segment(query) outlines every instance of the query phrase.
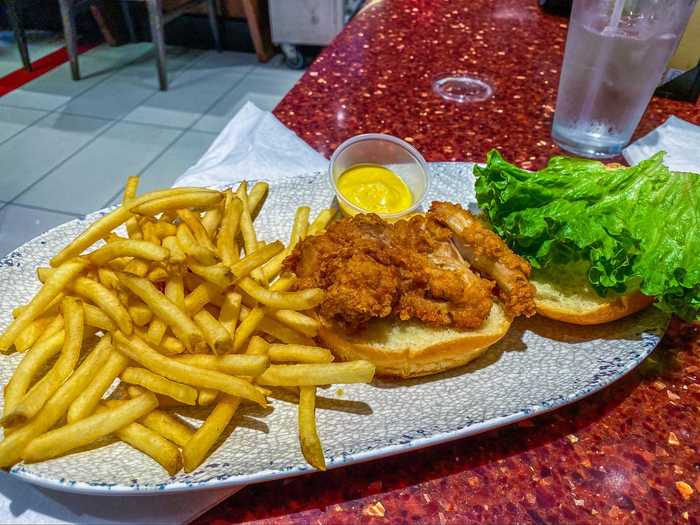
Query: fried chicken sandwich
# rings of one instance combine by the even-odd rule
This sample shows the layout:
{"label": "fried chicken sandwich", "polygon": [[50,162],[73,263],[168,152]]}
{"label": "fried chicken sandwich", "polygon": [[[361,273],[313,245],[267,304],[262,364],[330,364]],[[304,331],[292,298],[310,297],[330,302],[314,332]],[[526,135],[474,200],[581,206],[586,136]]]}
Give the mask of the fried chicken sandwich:
{"label": "fried chicken sandwich", "polygon": [[361,214],[332,223],[323,234],[308,237],[299,243],[285,262],[285,268],[297,274],[297,288],[323,288],[327,295],[315,312],[322,323],[319,338],[342,359],[367,359],[374,363],[379,374],[404,377],[427,375],[462,365],[474,359],[505,335],[514,317],[520,315],[530,316],[535,313],[534,290],[528,280],[530,265],[511,251],[501,239],[469,212],[458,205],[435,201],[427,213],[390,223],[373,214]]}

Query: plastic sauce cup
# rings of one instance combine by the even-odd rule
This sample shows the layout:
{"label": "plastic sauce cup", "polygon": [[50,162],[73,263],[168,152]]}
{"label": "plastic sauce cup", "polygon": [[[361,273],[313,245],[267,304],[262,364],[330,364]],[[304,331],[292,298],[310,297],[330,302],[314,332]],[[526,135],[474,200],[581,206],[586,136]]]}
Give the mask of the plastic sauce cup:
{"label": "plastic sauce cup", "polygon": [[337,182],[341,175],[351,167],[363,164],[373,164],[388,168],[404,181],[412,195],[412,205],[398,213],[377,213],[380,217],[390,220],[399,218],[418,211],[425,200],[430,188],[431,174],[425,159],[413,146],[398,138],[384,134],[371,133],[355,136],[345,141],[335,150],[330,160],[329,171],[330,184],[335,192],[341,211],[346,215],[351,216],[360,213],[368,213],[368,210],[361,209],[346,199],[338,189]]}

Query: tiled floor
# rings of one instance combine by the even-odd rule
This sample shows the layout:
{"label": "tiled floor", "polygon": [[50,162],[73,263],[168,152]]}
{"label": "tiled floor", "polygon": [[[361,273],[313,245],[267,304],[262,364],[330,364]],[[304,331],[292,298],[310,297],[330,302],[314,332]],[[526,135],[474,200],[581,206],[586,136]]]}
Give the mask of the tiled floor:
{"label": "tiled floor", "polygon": [[78,82],[71,81],[67,63],[0,99],[0,256],[53,226],[116,202],[126,177],[136,174],[141,176],[141,191],[168,186],[205,152],[218,133],[248,99],[264,109],[271,110],[303,73],[285,68],[280,57],[265,65],[258,64],[253,54],[168,48],[169,92],[158,92],[156,71],[149,43],[113,48],[100,46],[82,55],[79,62],[85,79]]}
{"label": "tiled floor", "polygon": [[[33,62],[64,46],[62,36],[54,33],[39,31],[26,31],[30,60]],[[23,67],[19,51],[14,39],[14,34],[10,31],[0,31],[0,78],[18,69]]]}

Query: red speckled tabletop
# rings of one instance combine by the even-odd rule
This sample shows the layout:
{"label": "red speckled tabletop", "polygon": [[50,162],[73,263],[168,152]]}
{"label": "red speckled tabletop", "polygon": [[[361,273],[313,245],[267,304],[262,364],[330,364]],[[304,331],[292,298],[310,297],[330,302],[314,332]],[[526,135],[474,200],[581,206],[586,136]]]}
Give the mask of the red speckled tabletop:
{"label": "red speckled tabletop", "polygon": [[[529,421],[477,436],[387,459],[306,476],[247,487],[201,517],[197,524],[221,525],[256,520],[272,524],[307,523],[321,524],[382,523],[458,524],[473,523],[644,523],[649,524],[700,523],[700,345],[696,327],[674,321],[662,345],[636,371],[607,389],[573,405]],[[527,167],[537,167],[558,151],[549,135],[566,32],[566,19],[542,14],[535,0],[379,0],[369,4],[328,47],[274,111],[279,119],[327,157],[344,139],[362,132],[386,132],[412,142],[428,160],[481,161],[489,148],[499,147],[507,158]],[[445,73],[465,73],[481,78],[494,87],[494,96],[485,102],[461,105],[444,101],[431,91],[432,80]],[[673,114],[700,125],[699,105],[654,98],[636,134],[646,133]]]}

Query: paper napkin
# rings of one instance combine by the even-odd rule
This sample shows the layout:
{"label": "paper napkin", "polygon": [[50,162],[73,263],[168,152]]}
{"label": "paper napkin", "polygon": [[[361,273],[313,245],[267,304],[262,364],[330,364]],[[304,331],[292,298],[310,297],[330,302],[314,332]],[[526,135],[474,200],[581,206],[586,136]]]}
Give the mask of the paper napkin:
{"label": "paper napkin", "polygon": [[700,173],[700,127],[671,115],[666,122],[623,150],[623,155],[629,164],[633,165],[645,159],[662,150],[666,152],[664,162],[671,170],[676,171]]}

